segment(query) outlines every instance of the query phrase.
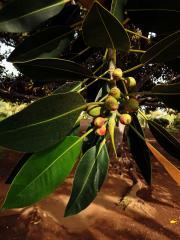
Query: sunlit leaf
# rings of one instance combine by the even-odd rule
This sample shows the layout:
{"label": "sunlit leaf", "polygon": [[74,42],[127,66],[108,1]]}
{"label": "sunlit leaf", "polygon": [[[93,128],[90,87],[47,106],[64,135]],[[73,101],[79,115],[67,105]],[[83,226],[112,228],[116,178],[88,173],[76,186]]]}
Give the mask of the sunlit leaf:
{"label": "sunlit leaf", "polygon": [[35,152],[43,150],[55,144],[61,140],[70,132],[74,125],[81,111],[85,108],[85,104],[84,100],[80,94],[72,92],[71,93],[61,94],[56,94],[51,96],[45,97],[33,103],[26,108],[20,112],[0,122],[0,145],[5,147],[24,152]]}
{"label": "sunlit leaf", "polygon": [[66,138],[56,146],[43,152],[38,153],[31,156],[24,165],[14,179],[11,186],[6,198],[3,208],[15,208],[24,207],[32,204],[40,200],[55,190],[56,187],[62,183],[69,174],[73,167],[75,163],[80,152],[82,140],[77,137],[71,136]]}
{"label": "sunlit leaf", "polygon": [[72,92],[80,90],[81,86],[81,82],[77,82],[78,81],[74,82],[68,82],[64,84],[59,87],[54,91],[53,90],[53,94],[57,94],[62,93]]}

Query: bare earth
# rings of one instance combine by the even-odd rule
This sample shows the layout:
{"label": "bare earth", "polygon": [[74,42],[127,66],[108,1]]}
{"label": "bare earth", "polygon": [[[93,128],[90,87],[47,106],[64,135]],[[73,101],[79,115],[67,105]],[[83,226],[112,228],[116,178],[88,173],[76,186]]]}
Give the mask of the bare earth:
{"label": "bare earth", "polygon": [[[0,213],[0,240],[93,240],[180,240],[180,205],[179,207],[180,193],[179,188],[176,184],[168,175],[157,161],[153,159],[153,180],[152,189],[150,190],[143,184],[137,193],[138,197],[130,196],[126,195],[131,187],[132,181],[126,176],[120,176],[117,171],[111,168],[107,179],[101,191],[95,201],[85,210],[81,213],[75,216],[67,218],[63,217],[64,210],[71,191],[72,181],[72,177],[69,177],[63,185],[47,198],[35,205],[24,209],[7,210]],[[2,201],[9,187],[3,183],[15,164],[14,157],[14,153],[6,153],[0,161],[0,201]],[[171,158],[177,167],[179,162]]]}

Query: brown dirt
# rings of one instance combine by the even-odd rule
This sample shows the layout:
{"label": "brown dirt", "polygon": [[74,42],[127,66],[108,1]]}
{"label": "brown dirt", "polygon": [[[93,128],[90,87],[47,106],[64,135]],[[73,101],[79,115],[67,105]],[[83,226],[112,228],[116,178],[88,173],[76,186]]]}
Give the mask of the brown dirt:
{"label": "brown dirt", "polygon": [[[70,176],[63,185],[47,198],[35,205],[24,209],[19,209],[7,210],[0,213],[0,240],[93,240],[161,240],[180,240],[180,208],[179,204],[180,196],[179,188],[168,175],[160,164],[153,159],[153,181],[152,188],[148,189],[143,183],[141,188],[137,193],[137,197],[130,195],[126,195],[131,187],[132,181],[126,176],[120,176],[116,170],[111,169],[107,179],[101,191],[94,202],[85,210],[75,216],[67,218],[63,218],[63,213],[71,191],[72,179]],[[8,186],[3,183],[15,163],[12,157],[12,153],[6,153],[0,163],[0,199],[2,200],[7,192]],[[170,157],[174,164],[178,164],[176,160]]]}

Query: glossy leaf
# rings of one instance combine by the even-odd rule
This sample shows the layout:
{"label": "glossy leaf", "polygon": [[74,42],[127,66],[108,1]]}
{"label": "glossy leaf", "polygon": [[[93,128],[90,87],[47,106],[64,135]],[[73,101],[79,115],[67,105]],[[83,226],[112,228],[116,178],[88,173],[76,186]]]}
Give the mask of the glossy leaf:
{"label": "glossy leaf", "polygon": [[150,120],[149,119],[148,123],[150,130],[155,138],[156,138],[157,142],[170,154],[176,158],[180,160],[180,142],[173,136],[164,128],[160,125],[154,121]]}
{"label": "glossy leaf", "polygon": [[20,112],[0,122],[0,145],[9,148],[19,151],[26,152],[35,152],[43,150],[49,147],[54,145],[61,140],[70,132],[74,125],[80,113],[85,106],[85,102],[81,95],[71,92],[73,93],[60,94],[56,94],[51,96],[45,97],[33,103],[26,108]]}
{"label": "glossy leaf", "polygon": [[97,2],[95,1],[92,7],[86,17],[84,21],[82,29],[83,29],[83,33],[84,39],[88,46],[95,47],[114,48],[119,49],[123,51],[128,51],[130,47],[130,41],[128,36],[124,28],[118,20],[107,10],[101,5]]}
{"label": "glossy leaf", "polygon": [[21,169],[13,181],[5,201],[2,208],[15,208],[24,207],[32,204],[40,200],[55,190],[58,185],[62,184],[65,179],[69,174],[73,167],[76,161],[81,149],[81,144],[82,140],[77,137],[71,137],[67,137],[60,143],[54,147],[43,152],[41,152],[32,155]]}
{"label": "glossy leaf", "polygon": [[25,32],[30,31],[32,30],[42,22],[52,17],[60,12],[63,7],[65,3],[70,2],[70,0],[53,0],[49,1],[39,0],[25,0],[27,1],[21,0],[10,0],[6,5],[0,12],[0,31],[7,32]]}
{"label": "glossy leaf", "polygon": [[127,3],[127,0],[112,0],[111,7],[111,12],[114,17],[115,17],[122,23],[124,19],[124,9]]}
{"label": "glossy leaf", "polygon": [[57,88],[53,93],[54,94],[64,93],[77,91],[80,90],[81,86],[81,82],[68,82],[64,84]]}
{"label": "glossy leaf", "polygon": [[151,1],[143,0],[128,0],[126,8],[128,15],[134,24],[141,29],[147,32],[164,33],[175,31],[179,29],[180,9],[180,7],[179,0],[170,0],[172,1],[166,0],[149,0]]}
{"label": "glossy leaf", "polygon": [[63,80],[76,80],[78,81],[88,77],[92,77],[92,75],[91,71],[81,65],[69,60],[54,58],[38,58],[40,59],[36,59],[22,63],[16,63],[16,67],[24,74],[31,78],[35,81],[41,81],[42,83],[50,81]]}
{"label": "glossy leaf", "polygon": [[151,92],[156,96],[162,101],[166,104],[166,106],[174,109],[180,111],[180,103],[179,105],[180,99],[180,83],[177,83],[173,84],[164,84],[158,85],[153,88],[152,88]]}
{"label": "glossy leaf", "polygon": [[8,59],[8,61],[15,62],[22,62],[34,59],[35,58],[45,58],[56,57],[60,57],[70,42],[72,37],[73,37],[73,31],[69,28],[67,27],[57,26],[55,27],[47,28],[47,29],[36,33],[26,38],[23,42],[19,44],[11,54]]}
{"label": "glossy leaf", "polygon": [[78,213],[87,207],[95,198],[103,183],[107,173],[109,156],[107,150],[106,145],[103,145],[102,148],[98,154],[97,153],[97,147],[95,146],[89,149],[84,155],[80,161],[75,174],[73,186],[71,196],[65,211],[65,216],[68,216],[73,215]]}
{"label": "glossy leaf", "polygon": [[164,157],[166,156],[164,156],[154,147],[148,142],[146,142],[146,144],[154,156],[164,167],[174,181],[179,185],[180,185],[180,170],[173,165],[173,164],[169,162],[167,158]]}
{"label": "glossy leaf", "polygon": [[[128,142],[130,149],[131,152],[140,170],[142,175],[148,184],[151,184],[151,162],[148,148],[147,148],[146,144],[131,127],[129,127],[128,132]],[[137,117],[134,113],[133,116],[133,120],[131,124],[141,135],[142,136],[144,136],[144,134]]]}
{"label": "glossy leaf", "polygon": [[169,61],[174,59],[180,55],[180,47],[179,49],[180,43],[180,30],[164,38],[157,43],[155,44],[144,53],[141,58],[141,63],[156,63]]}

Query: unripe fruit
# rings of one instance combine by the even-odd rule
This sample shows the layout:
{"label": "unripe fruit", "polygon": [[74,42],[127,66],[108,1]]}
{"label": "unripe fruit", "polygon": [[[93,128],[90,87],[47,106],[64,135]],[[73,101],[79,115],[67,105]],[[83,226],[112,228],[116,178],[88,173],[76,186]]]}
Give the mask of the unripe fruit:
{"label": "unripe fruit", "polygon": [[87,108],[87,112],[90,116],[95,117],[96,117],[100,116],[101,112],[101,107],[96,105],[92,105]]}
{"label": "unripe fruit", "polygon": [[133,98],[131,98],[124,103],[124,110],[128,112],[136,112],[138,110],[139,106],[139,104],[137,100]]}
{"label": "unripe fruit", "polygon": [[132,117],[128,114],[123,114],[119,117],[121,118],[119,119],[122,124],[127,125],[131,123],[132,119]]}
{"label": "unripe fruit", "polygon": [[102,127],[103,126],[105,122],[105,118],[101,117],[97,117],[96,119],[95,117],[94,124],[96,127]]}
{"label": "unripe fruit", "polygon": [[127,85],[130,89],[131,88],[136,86],[136,82],[135,78],[131,77],[128,77],[127,79],[126,77]]}
{"label": "unripe fruit", "polygon": [[110,95],[117,99],[119,99],[121,94],[121,92],[119,88],[115,87],[111,88],[111,89],[109,93]]}
{"label": "unripe fruit", "polygon": [[106,99],[105,101],[105,105],[106,109],[110,110],[111,111],[117,110],[119,105],[118,101],[117,101],[115,97],[114,99],[114,97],[109,95]]}
{"label": "unripe fruit", "polygon": [[106,133],[106,127],[104,124],[101,128],[97,128],[95,132],[96,134],[100,136],[104,136]]}
{"label": "unripe fruit", "polygon": [[122,77],[123,73],[121,69],[120,68],[116,68],[113,72],[113,78],[116,80],[120,80]]}

